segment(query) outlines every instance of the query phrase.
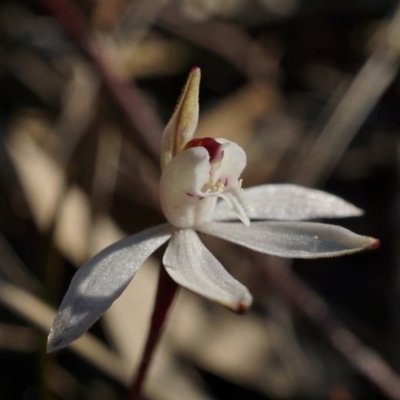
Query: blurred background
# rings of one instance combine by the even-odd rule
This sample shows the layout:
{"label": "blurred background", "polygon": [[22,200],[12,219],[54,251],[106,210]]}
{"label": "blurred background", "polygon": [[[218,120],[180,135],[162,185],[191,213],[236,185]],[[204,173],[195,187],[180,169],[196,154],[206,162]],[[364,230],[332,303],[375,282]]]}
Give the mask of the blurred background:
{"label": "blurred background", "polygon": [[162,340],[155,355],[143,398],[154,400],[400,399],[399,231],[400,227],[399,143],[400,113],[400,13],[395,0],[28,0],[0,2],[0,399],[122,400],[140,358],[153,303],[161,252],[148,260],[122,296],[88,334],[67,349],[45,356],[45,342],[54,314],[77,267],[101,249],[120,238],[163,221],[158,200],[158,155],[162,129],[170,116],[190,68],[195,65],[202,69],[201,114],[197,136],[225,137],[240,144],[248,154],[248,165],[243,177],[244,187],[265,183],[290,182],[325,190],[340,196],[366,210],[362,218],[334,221],[358,233],[381,238],[380,250],[337,259],[293,261],[258,255],[217,239],[204,238],[207,245],[232,274],[249,288],[255,299],[253,309],[242,317],[183,290],[176,299]]}

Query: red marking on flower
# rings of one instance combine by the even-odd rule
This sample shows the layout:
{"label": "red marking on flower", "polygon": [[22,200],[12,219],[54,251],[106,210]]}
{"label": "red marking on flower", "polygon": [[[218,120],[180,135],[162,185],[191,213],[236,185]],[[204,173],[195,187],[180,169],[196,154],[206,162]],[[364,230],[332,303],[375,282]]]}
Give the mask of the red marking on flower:
{"label": "red marking on flower", "polygon": [[368,248],[368,250],[374,250],[379,248],[381,244],[379,239],[376,239]]}
{"label": "red marking on flower", "polygon": [[195,195],[189,192],[185,192],[186,195],[190,197],[195,197],[199,199],[197,200],[201,200],[205,197],[201,196]]}
{"label": "red marking on flower", "polygon": [[247,312],[250,306],[249,304],[241,303],[239,303],[234,311],[239,314],[243,314]]}
{"label": "red marking on flower", "polygon": [[208,151],[210,159],[210,163],[217,162],[222,159],[224,153],[222,149],[222,144],[218,142],[215,139],[208,137],[204,138],[196,138],[191,140],[186,144],[185,149],[197,147],[204,147]]}

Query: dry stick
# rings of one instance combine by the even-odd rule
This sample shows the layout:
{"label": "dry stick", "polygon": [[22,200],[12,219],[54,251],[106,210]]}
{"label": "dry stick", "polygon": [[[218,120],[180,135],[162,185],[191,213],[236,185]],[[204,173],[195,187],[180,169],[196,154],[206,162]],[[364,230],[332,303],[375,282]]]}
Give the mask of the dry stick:
{"label": "dry stick", "polygon": [[145,36],[156,21],[161,11],[170,0],[153,0],[150,2],[141,1],[132,2],[126,7],[123,17],[120,21],[118,29],[124,35],[134,39],[134,43],[138,43]]}
{"label": "dry stick", "polygon": [[7,241],[0,232],[0,275],[3,274],[13,284],[35,294],[39,293],[44,289],[36,278],[21,261]]}
{"label": "dry stick", "polygon": [[[20,316],[41,331],[48,333],[55,315],[55,310],[42,300],[33,294],[12,284],[6,282],[0,278],[0,304]],[[85,333],[80,339],[71,344],[70,349],[84,359],[106,374],[122,384],[127,384],[129,378],[121,365],[120,359],[112,352],[98,339],[89,333]]]}
{"label": "dry stick", "polygon": [[310,149],[307,146],[294,163],[287,177],[288,181],[309,186],[314,186],[327,178],[335,167],[371,111],[396,77],[399,69],[400,47],[399,37],[400,33],[400,6],[392,19],[385,32],[385,40],[381,40],[377,48],[370,56],[351,84],[347,91]]}
{"label": "dry stick", "polygon": [[314,186],[322,180],[326,179],[335,167],[369,114],[388,87],[392,83],[398,72],[398,62],[389,62],[383,57],[374,53],[368,60],[352,83],[347,92],[330,119],[305,157],[301,155],[299,160],[293,163],[292,169],[288,176],[288,181],[309,186]]}
{"label": "dry stick", "polygon": [[90,28],[80,11],[73,3],[68,0],[42,0],[43,3],[80,47],[96,67],[103,80],[113,97],[125,114],[133,127],[135,127],[148,150],[157,161],[159,159],[160,141],[162,130],[162,125],[157,115],[149,105],[139,89],[131,82],[115,76],[109,68],[106,61],[102,55],[100,46],[93,41],[90,40],[91,32]]}
{"label": "dry stick", "polygon": [[170,277],[167,273],[163,265],[160,265],[159,278],[156,297],[152,316],[150,329],[148,334],[144,351],[141,359],[141,363],[139,367],[133,384],[130,390],[128,397],[129,400],[139,400],[141,391],[152,356],[161,334],[166,318],[169,309],[175,296],[178,286]]}
{"label": "dry stick", "polygon": [[[333,113],[311,149],[302,154],[294,164],[287,178],[288,181],[313,186],[321,182],[328,177],[369,114],[397,75],[399,68],[400,46],[399,40],[400,20],[400,6],[393,17],[386,31],[386,41],[381,41],[379,47],[373,52],[349,87],[347,91]],[[264,270],[268,277],[300,311],[316,324],[336,349],[361,373],[377,386],[384,393],[392,399],[400,399],[400,378],[379,354],[364,346],[362,342],[350,331],[331,315],[328,305],[312,290],[289,270],[280,269],[270,265],[263,265]]]}
{"label": "dry stick", "polygon": [[112,194],[114,191],[116,184],[121,153],[122,141],[122,134],[118,131],[106,126],[100,130],[97,144],[96,155],[96,165],[94,169],[94,174],[92,184],[91,200],[93,205],[93,213],[92,217],[97,214],[103,214],[110,211],[112,199]]}
{"label": "dry stick", "polygon": [[[258,62],[264,66],[262,77],[269,79],[275,78],[277,71],[277,64],[273,58],[269,56],[260,44],[256,41],[243,29],[231,23],[214,20],[209,20],[195,23],[183,15],[177,6],[170,2],[162,10],[157,21],[157,25],[170,32],[205,48],[228,60],[236,69],[246,75],[251,80],[255,79],[259,82],[260,78],[259,71],[254,74],[248,64],[249,60],[249,50],[257,51]],[[216,38],[224,38],[224,40],[219,40]]]}
{"label": "dry stick", "polygon": [[287,264],[284,266],[285,260],[270,257],[266,263],[264,258],[253,253],[253,258],[263,272],[270,283],[284,294],[298,310],[308,317],[319,329],[334,347],[350,362],[353,367],[366,377],[382,391],[389,399],[400,400],[400,377],[386,362],[378,353],[367,347],[350,331],[338,320],[330,313],[329,306],[320,297],[316,292],[311,289],[292,273]]}

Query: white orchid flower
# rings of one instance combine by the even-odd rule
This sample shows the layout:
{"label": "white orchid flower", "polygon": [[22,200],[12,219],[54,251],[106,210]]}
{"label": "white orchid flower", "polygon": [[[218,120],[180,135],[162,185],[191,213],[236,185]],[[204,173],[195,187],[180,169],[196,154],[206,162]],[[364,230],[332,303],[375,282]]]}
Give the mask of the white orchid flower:
{"label": "white orchid flower", "polygon": [[241,190],[241,174],[246,165],[246,155],[241,147],[229,140],[208,138],[192,139],[198,120],[198,93],[201,71],[195,67],[191,72],[176,109],[163,134],[161,161],[162,172],[159,191],[162,208],[168,223],[147,229],[124,239],[105,249],[81,267],[74,277],[55,318],[48,340],[48,352],[64,347],[82,335],[111,305],[123,292],[145,260],[157,249],[169,240],[163,259],[163,265],[174,281],[186,288],[236,311],[246,311],[252,303],[252,296],[244,286],[231,276],[200,240],[197,232],[218,237],[262,253],[291,258],[315,258],[339,256],[377,247],[380,243],[376,239],[358,235],[342,227],[319,223],[301,221],[309,219],[358,216],[363,213],[360,209],[337,197],[320,191],[287,184],[279,185],[263,185]]}

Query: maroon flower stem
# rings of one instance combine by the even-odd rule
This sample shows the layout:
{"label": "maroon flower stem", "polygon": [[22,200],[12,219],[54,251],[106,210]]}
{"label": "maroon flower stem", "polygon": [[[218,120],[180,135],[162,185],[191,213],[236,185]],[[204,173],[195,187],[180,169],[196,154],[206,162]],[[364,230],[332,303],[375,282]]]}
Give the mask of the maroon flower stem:
{"label": "maroon flower stem", "polygon": [[129,121],[136,130],[145,144],[150,154],[157,160],[159,159],[161,134],[163,130],[162,125],[157,115],[150,106],[138,88],[132,82],[114,75],[108,66],[106,61],[102,55],[100,47],[94,40],[91,40],[92,35],[90,26],[77,6],[68,0],[42,0],[42,2],[58,21],[68,34],[78,45],[96,67],[100,76],[116,102],[125,114]]}
{"label": "maroon flower stem", "polygon": [[286,265],[282,265],[282,260],[270,257],[265,263],[265,258],[253,254],[252,257],[257,263],[271,285],[279,290],[292,304],[300,312],[312,321],[315,325],[324,335],[335,349],[340,352],[345,359],[359,372],[367,378],[389,398],[393,400],[400,400],[400,377],[377,352],[364,345],[349,329],[333,316],[326,302],[314,291],[301,281]]}
{"label": "maroon flower stem", "polygon": [[139,400],[140,398],[141,391],[150,363],[153,354],[156,346],[161,335],[168,311],[176,294],[178,286],[170,277],[162,265],[160,267],[158,284],[155,302],[152,315],[150,328],[139,368],[128,395],[128,400]]}

